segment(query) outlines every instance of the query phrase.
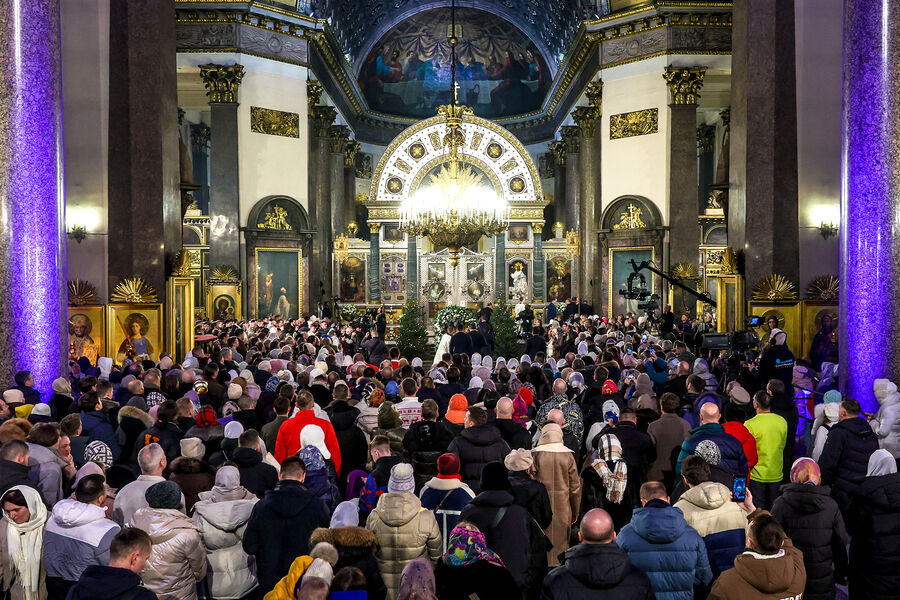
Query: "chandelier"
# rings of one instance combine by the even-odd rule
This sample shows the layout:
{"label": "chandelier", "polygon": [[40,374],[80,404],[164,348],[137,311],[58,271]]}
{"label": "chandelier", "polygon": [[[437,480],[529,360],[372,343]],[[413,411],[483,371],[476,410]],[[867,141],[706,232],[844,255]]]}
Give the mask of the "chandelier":
{"label": "chandelier", "polygon": [[461,130],[463,115],[473,114],[472,108],[458,104],[456,76],[456,44],[455,0],[451,4],[451,35],[449,39],[451,51],[451,103],[438,108],[438,115],[446,121],[446,133],[441,144],[447,151],[447,160],[442,164],[438,173],[430,175],[431,183],[408,198],[400,208],[400,229],[410,235],[426,237],[436,246],[447,246],[451,265],[455,267],[459,262],[459,252],[463,247],[476,244],[482,236],[494,236],[504,233],[508,223],[508,207],[504,198],[482,183],[483,175],[464,164],[460,157],[460,148],[466,143]]}

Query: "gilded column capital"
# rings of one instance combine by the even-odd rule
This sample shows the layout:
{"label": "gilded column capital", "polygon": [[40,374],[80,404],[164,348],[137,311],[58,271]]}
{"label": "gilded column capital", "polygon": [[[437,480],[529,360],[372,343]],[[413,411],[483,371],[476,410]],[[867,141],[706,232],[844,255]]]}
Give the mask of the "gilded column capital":
{"label": "gilded column capital", "polygon": [[210,127],[204,123],[190,124],[191,142],[193,151],[204,154],[208,153],[211,134]]}
{"label": "gilded column capital", "polygon": [[713,149],[715,138],[715,126],[705,124],[701,124],[697,129],[697,134],[698,154],[707,154],[713,151]]}
{"label": "gilded column capital", "polygon": [[572,113],[573,118],[578,127],[581,131],[585,139],[589,139],[593,138],[596,126],[599,116],[599,110],[593,106],[589,107],[580,106],[576,108]]}
{"label": "gilded column capital", "polygon": [[565,144],[562,140],[557,140],[550,143],[549,146],[549,150],[552,154],[554,158],[555,162],[557,166],[565,166]]}
{"label": "gilded column capital", "polygon": [[598,113],[602,113],[602,95],[603,81],[593,81],[588,83],[585,90],[585,94],[591,106],[595,107],[598,111]]}
{"label": "gilded column capital", "polygon": [[351,133],[349,127],[342,125],[331,125],[328,129],[328,135],[330,142],[331,152],[344,155],[345,147]]}
{"label": "gilded column capital", "polygon": [[671,104],[676,105],[696,105],[700,96],[699,91],[702,87],[707,67],[667,67],[663,76],[666,81],[669,88]]}
{"label": "gilded column capital", "polygon": [[324,92],[324,88],[320,82],[313,80],[307,80],[307,95],[308,105],[311,107],[319,104],[321,97]]}
{"label": "gilded column capital", "polygon": [[360,143],[355,140],[348,140],[345,145],[343,150],[344,154],[344,163],[345,167],[354,167],[356,156],[361,147]]}
{"label": "gilded column capital", "polygon": [[544,228],[544,223],[542,222],[533,222],[532,226],[534,233],[539,235],[542,234],[543,226]]}
{"label": "gilded column capital", "polygon": [[372,222],[368,223],[370,233],[373,234],[378,234],[381,227],[381,223],[370,223]]}
{"label": "gilded column capital", "polygon": [[565,146],[565,153],[578,153],[580,150],[580,137],[581,129],[577,126],[563,126],[560,130],[560,134],[562,138],[562,141]]}
{"label": "gilded column capital", "polygon": [[328,138],[330,134],[329,130],[337,116],[337,112],[335,108],[330,106],[313,106],[309,112],[309,116],[314,134],[317,137]]}
{"label": "gilded column capital", "polygon": [[200,74],[206,88],[210,103],[237,103],[238,89],[244,75],[244,68],[241,64],[225,65],[208,64],[200,66]]}

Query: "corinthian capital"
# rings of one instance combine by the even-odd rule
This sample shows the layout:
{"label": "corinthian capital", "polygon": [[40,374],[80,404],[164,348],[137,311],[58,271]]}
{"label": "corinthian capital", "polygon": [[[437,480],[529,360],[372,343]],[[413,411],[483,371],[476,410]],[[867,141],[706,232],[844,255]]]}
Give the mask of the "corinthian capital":
{"label": "corinthian capital", "polygon": [[593,138],[596,126],[599,116],[599,109],[593,107],[578,107],[572,112],[572,116],[576,124],[581,131],[585,139]]}
{"label": "corinthian capital", "polygon": [[603,81],[594,81],[587,84],[585,91],[585,94],[588,99],[590,105],[598,109],[598,113],[602,108],[602,95]]}
{"label": "corinthian capital", "polygon": [[206,64],[200,66],[200,74],[207,89],[207,94],[210,103],[237,103],[237,91],[244,75],[244,68],[241,64],[225,65]]}
{"label": "corinthian capital", "polygon": [[578,153],[580,150],[580,135],[581,129],[577,126],[563,126],[560,130],[560,134],[565,147],[565,153]]}
{"label": "corinthian capital", "polygon": [[351,132],[348,126],[342,125],[333,125],[329,127],[329,136],[332,153],[344,154],[346,144]]}
{"label": "corinthian capital", "polygon": [[330,137],[329,129],[334,122],[337,116],[337,112],[335,108],[330,106],[315,106],[310,108],[309,115],[313,131],[315,136],[326,138]]}
{"label": "corinthian capital", "polygon": [[322,95],[324,91],[324,88],[320,82],[313,80],[307,80],[307,93],[308,105],[311,107],[319,104]]}
{"label": "corinthian capital", "polygon": [[557,140],[550,143],[548,148],[552,154],[554,158],[556,165],[561,166],[565,166],[565,156],[566,152],[565,148],[565,144],[562,140]]}
{"label": "corinthian capital", "polygon": [[670,92],[671,104],[676,105],[696,105],[700,96],[699,91],[702,87],[707,67],[692,67],[688,68],[676,67],[667,67],[663,76],[667,83]]}

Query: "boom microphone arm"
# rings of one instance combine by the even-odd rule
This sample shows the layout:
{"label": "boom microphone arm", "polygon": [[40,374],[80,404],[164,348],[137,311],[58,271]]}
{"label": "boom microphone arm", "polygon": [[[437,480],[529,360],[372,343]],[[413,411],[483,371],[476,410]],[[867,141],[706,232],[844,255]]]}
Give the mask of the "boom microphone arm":
{"label": "boom microphone arm", "polygon": [[642,261],[639,265],[633,258],[630,262],[635,274],[645,269],[653,273],[658,275],[663,279],[672,285],[688,293],[692,296],[708,304],[713,307],[717,307],[717,303],[706,292],[699,292],[683,284],[662,271],[651,265],[649,261]]}

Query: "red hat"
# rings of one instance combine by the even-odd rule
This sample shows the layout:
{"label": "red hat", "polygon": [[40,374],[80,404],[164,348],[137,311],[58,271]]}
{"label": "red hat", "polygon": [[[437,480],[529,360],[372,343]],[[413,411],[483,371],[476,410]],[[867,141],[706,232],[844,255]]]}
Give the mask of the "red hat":
{"label": "red hat", "polygon": [[448,410],[445,417],[449,422],[456,424],[463,424],[468,408],[468,402],[466,398],[463,394],[454,394],[450,400]]}
{"label": "red hat", "polygon": [[437,461],[437,467],[439,475],[450,476],[458,475],[460,471],[460,459],[456,454],[450,453],[445,453],[440,456]]}
{"label": "red hat", "polygon": [[527,405],[529,406],[533,404],[533,394],[531,390],[525,387],[523,387],[519,390],[518,394]]}

